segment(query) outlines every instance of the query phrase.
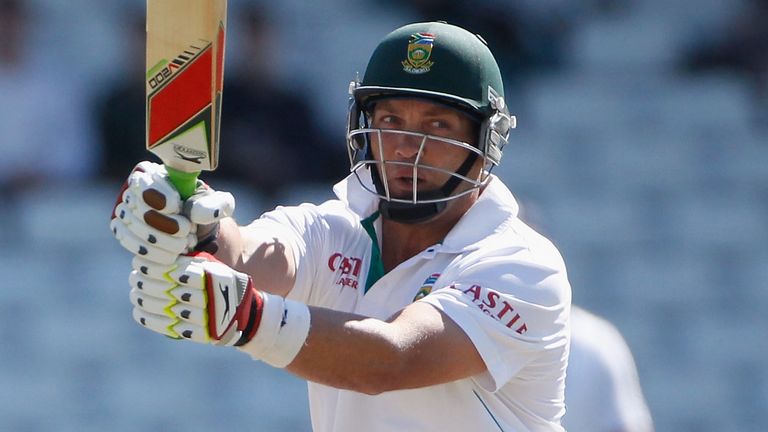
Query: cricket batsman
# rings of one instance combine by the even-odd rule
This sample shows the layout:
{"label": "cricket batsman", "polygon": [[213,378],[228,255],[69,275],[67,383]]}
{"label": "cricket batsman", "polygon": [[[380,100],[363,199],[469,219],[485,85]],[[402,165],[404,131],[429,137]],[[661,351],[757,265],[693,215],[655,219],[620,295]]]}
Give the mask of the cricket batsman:
{"label": "cricket batsman", "polygon": [[424,22],[402,26],[385,37],[372,53],[362,80],[351,82],[347,138],[351,167],[349,176],[333,187],[337,198],[323,203],[277,208],[242,226],[231,217],[235,198],[201,183],[193,196],[182,202],[162,166],[143,161],[130,175],[110,223],[117,240],[134,255],[130,280],[134,319],[147,329],[175,339],[236,348],[243,353],[307,380],[312,425],[315,432],[468,431],[563,431],[565,376],[569,351],[571,291],[562,257],[554,245],[519,219],[517,200],[492,170],[499,163],[516,121],[506,104],[500,70],[484,39],[462,28],[442,22]]}

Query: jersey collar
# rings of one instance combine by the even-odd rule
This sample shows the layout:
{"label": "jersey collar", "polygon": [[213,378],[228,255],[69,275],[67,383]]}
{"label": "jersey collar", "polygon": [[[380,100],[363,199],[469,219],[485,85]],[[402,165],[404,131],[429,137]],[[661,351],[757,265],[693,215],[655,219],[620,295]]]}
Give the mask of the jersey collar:
{"label": "jersey collar", "polygon": [[354,173],[349,175],[343,180],[336,184],[333,189],[336,196],[347,205],[347,207],[362,219],[364,219],[375,213],[378,209],[378,197],[364,188],[360,182],[365,182],[367,187],[374,191],[373,183],[370,174],[367,170],[359,170],[360,181],[358,181]]}
{"label": "jersey collar", "polygon": [[445,238],[442,245],[442,250],[446,252],[457,252],[477,249],[495,233],[503,231],[507,225],[516,220],[519,212],[519,205],[509,189],[495,175],[491,175],[491,179],[476,202],[458,222]]}
{"label": "jersey collar", "polygon": [[[494,174],[490,180],[477,201],[459,221],[455,227],[449,232],[439,249],[440,252],[458,252],[476,249],[493,234],[502,230],[510,223],[517,218],[519,211],[519,205],[509,189]],[[335,185],[333,189],[337,197],[346,204],[349,209],[359,216],[361,220],[367,218],[378,210],[378,196],[371,193],[362,186],[353,173]],[[372,188],[373,183],[368,172],[359,172],[361,181],[368,182],[368,186]]]}

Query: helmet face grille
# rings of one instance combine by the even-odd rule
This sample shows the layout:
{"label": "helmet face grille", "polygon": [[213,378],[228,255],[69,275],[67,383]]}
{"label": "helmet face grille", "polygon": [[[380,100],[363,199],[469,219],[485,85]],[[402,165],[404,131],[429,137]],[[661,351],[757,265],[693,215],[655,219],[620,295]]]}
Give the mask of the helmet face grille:
{"label": "helmet face grille", "polygon": [[[426,153],[444,154],[449,151],[461,156],[461,161],[473,162],[479,158],[484,158],[482,152],[470,144],[452,139],[416,132],[392,129],[361,128],[351,131],[348,135],[348,141],[356,145],[350,145],[352,164],[351,171],[355,173],[363,187],[383,200],[407,204],[424,204],[448,201],[470,193],[483,186],[489,177],[489,172],[484,170],[478,178],[472,178],[467,175],[470,167],[456,166],[437,166],[429,164],[424,161]],[[386,155],[394,153],[390,146],[403,145],[403,141],[407,141],[411,153],[407,159],[387,159]],[[364,171],[369,171],[374,181],[372,185],[361,177]]]}

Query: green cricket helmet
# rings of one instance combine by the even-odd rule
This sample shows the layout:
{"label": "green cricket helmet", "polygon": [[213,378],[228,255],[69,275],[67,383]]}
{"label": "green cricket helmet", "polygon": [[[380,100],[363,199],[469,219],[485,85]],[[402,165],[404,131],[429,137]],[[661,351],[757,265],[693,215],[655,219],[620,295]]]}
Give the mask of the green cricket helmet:
{"label": "green cricket helmet", "polygon": [[[457,198],[483,186],[489,180],[491,168],[499,163],[511,129],[515,127],[515,117],[510,115],[503,96],[504,92],[500,70],[491,52],[482,38],[460,27],[441,22],[425,22],[406,25],[387,35],[377,47],[370,58],[362,82],[355,80],[350,85],[350,108],[347,138],[352,170],[366,189],[380,196],[379,209],[384,217],[406,223],[419,223],[431,220],[444,209],[447,201]],[[387,98],[417,98],[451,107],[467,115],[477,123],[478,137],[471,143],[404,130],[370,128],[370,121],[376,102]],[[437,190],[418,191],[415,180],[411,197],[396,197],[390,193],[386,178],[381,173],[384,165],[406,165],[413,169],[414,179],[419,170],[441,171],[449,175],[449,180]],[[391,134],[415,135],[421,139],[419,154],[414,161],[383,161],[383,155],[374,155],[371,146],[372,141]],[[468,149],[470,154],[460,168],[451,172],[418,162],[425,147],[435,140]],[[465,177],[478,158],[482,158],[484,169],[482,179],[472,179]],[[370,188],[360,176],[365,167],[369,169],[374,188]],[[471,187],[457,188],[463,182],[467,182]]]}

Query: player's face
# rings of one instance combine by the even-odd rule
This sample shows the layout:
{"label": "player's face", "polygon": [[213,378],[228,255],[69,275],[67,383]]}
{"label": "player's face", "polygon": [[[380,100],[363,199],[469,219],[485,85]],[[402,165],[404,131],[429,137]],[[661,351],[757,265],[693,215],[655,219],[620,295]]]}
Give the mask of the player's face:
{"label": "player's face", "polygon": [[[457,171],[470,154],[470,150],[456,143],[464,143],[474,145],[477,135],[477,126],[468,116],[447,106],[419,99],[397,99],[381,100],[375,104],[371,127],[384,130],[381,134],[372,134],[371,139],[374,158],[385,162],[380,167],[380,173],[387,181],[391,195],[395,197],[412,197],[415,180],[418,192],[438,189],[446,183],[453,173]],[[466,177],[478,179],[482,165],[479,157]],[[412,134],[394,132],[394,130],[413,132]],[[433,137],[446,138],[454,142],[440,140]]]}

